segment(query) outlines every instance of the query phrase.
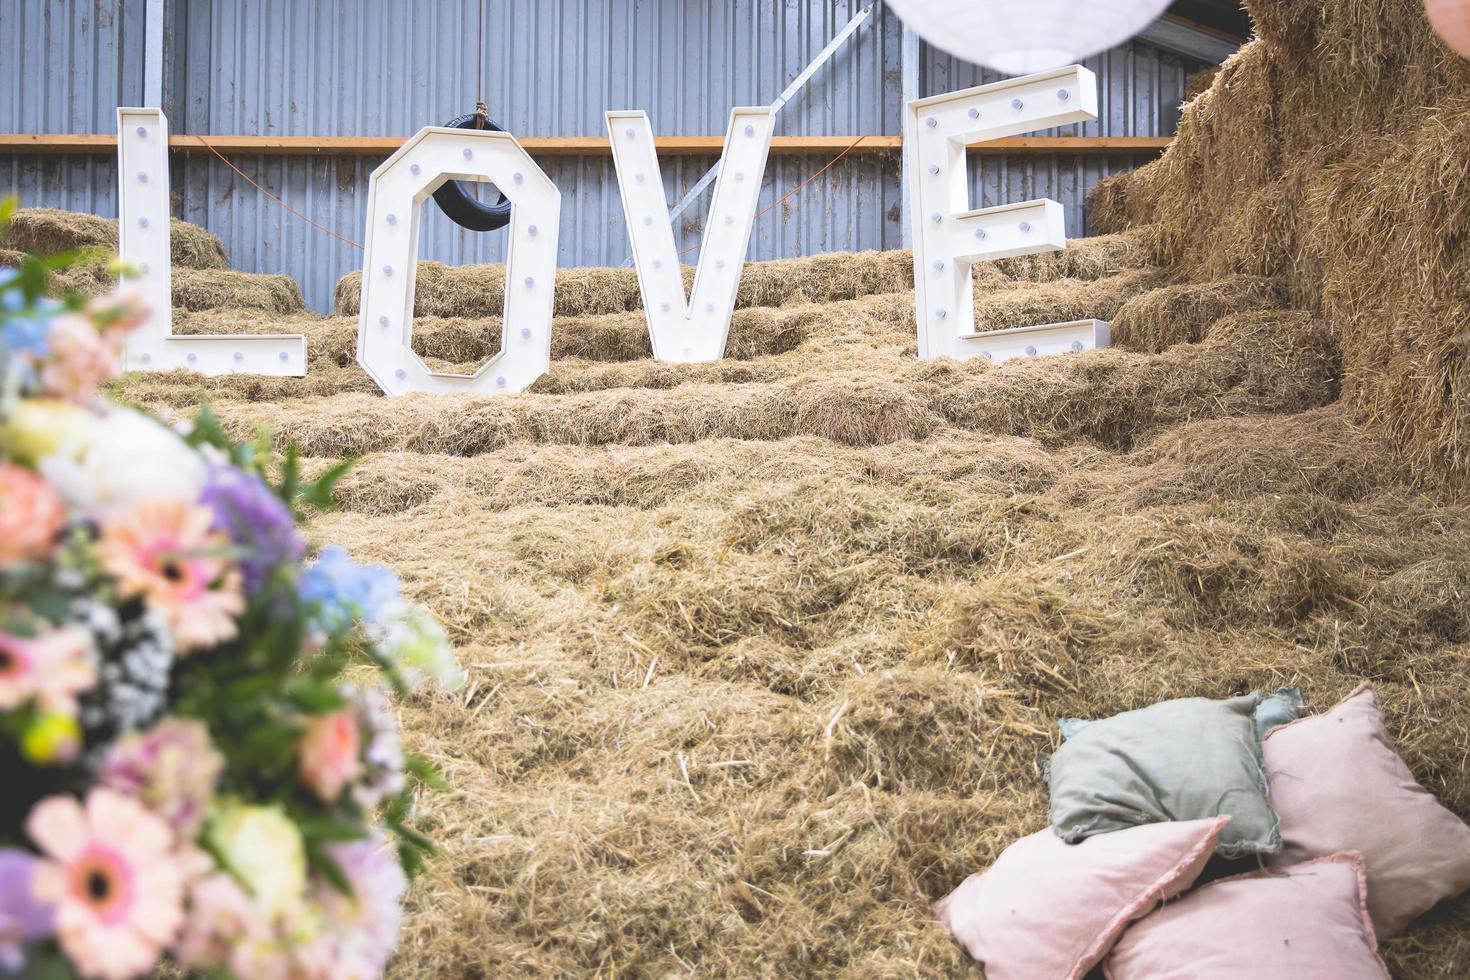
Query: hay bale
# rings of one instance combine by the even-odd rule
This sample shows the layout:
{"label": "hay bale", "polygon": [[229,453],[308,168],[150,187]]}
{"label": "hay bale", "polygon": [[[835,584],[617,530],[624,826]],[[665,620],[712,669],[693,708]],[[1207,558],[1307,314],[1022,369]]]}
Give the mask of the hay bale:
{"label": "hay bale", "polygon": [[0,249],[0,266],[11,268],[18,268],[23,262],[27,253],[6,249]]}
{"label": "hay bale", "polygon": [[1008,279],[1036,282],[1064,279],[1092,280],[1114,276],[1154,264],[1152,243],[1146,233],[1126,232],[1069,241],[1065,249],[998,260],[990,264]]}
{"label": "hay bale", "polygon": [[1127,299],[1111,318],[1112,338],[1115,344],[1131,349],[1158,352],[1178,343],[1198,343],[1216,321],[1231,313],[1280,308],[1283,289],[1280,281],[1265,277],[1235,276],[1227,279],[1203,283],[1181,283],[1150,290]]}
{"label": "hay bale", "polygon": [[1095,279],[1044,279],[1039,282],[1019,280],[999,288],[977,292],[974,317],[976,330],[991,330],[1092,318],[1111,320],[1131,298],[1168,282],[1168,274],[1157,270],[1143,269]]}
{"label": "hay bale", "polygon": [[226,269],[218,270],[180,269],[173,276],[173,300],[175,307],[191,311],[252,309],[284,314],[298,312],[304,309],[304,300],[298,284],[290,276],[244,273]]}
{"label": "hay bale", "polygon": [[[118,244],[117,221],[86,214],[47,208],[18,209],[6,231],[5,244],[11,249],[40,256],[47,256],[86,249],[101,249],[115,254]],[[208,269],[229,269],[229,263],[222,243],[218,237],[200,227],[175,219],[170,219],[171,258],[175,268]]]}
{"label": "hay bale", "polygon": [[1114,349],[1048,358],[1014,360],[994,369],[984,364],[937,361],[920,366],[909,375],[916,387],[927,394],[931,407],[954,424],[983,431],[1032,436],[1051,444],[1085,438],[1124,450],[1163,427],[1193,420],[1259,412],[1299,411],[1329,403],[1338,397],[1341,362],[1334,339],[1321,322],[1302,312],[1259,312],[1232,315],[1217,322],[1201,344],[1177,346],[1160,354],[1142,355]]}
{"label": "hay bale", "polygon": [[1210,66],[1186,76],[1182,103],[1189,103],[1201,94],[1210,89],[1219,74],[1219,66]]}

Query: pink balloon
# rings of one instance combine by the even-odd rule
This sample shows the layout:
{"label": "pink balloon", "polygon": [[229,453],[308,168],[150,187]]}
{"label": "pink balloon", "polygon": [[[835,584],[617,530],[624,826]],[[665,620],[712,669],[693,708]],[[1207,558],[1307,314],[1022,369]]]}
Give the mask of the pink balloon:
{"label": "pink balloon", "polygon": [[1470,0],[1426,0],[1425,6],[1429,21],[1438,35],[1450,48],[1463,57],[1470,58]]}

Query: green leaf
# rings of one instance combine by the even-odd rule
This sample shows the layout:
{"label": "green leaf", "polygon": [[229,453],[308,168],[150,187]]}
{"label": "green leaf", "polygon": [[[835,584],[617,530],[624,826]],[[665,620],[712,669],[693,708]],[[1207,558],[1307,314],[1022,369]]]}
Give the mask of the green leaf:
{"label": "green leaf", "polygon": [[222,423],[206,401],[201,406],[194,419],[194,427],[187,438],[187,442],[196,448],[202,445],[209,445],[228,452],[232,449],[232,443],[223,428]]}
{"label": "green leaf", "polygon": [[353,893],[349,882],[336,861],[321,847],[309,839],[306,846],[308,860],[313,869],[320,873],[335,889],[345,896],[352,897]]}
{"label": "green leaf", "polygon": [[315,714],[325,713],[338,710],[348,705],[347,699],[334,687],[326,684],[310,681],[298,681],[291,684],[287,691],[288,699],[303,710]]}
{"label": "green leaf", "polygon": [[403,821],[395,819],[391,819],[387,821],[389,827],[404,841],[425,854],[433,854],[437,852],[436,846],[430,839]]}
{"label": "green leaf", "polygon": [[339,482],[358,462],[361,457],[349,456],[332,466],[314,481],[302,487],[298,497],[301,501],[320,510],[329,510],[333,505],[333,494]]}
{"label": "green leaf", "polygon": [[443,791],[448,789],[448,783],[433,764],[421,756],[410,753],[405,757],[405,767],[407,771],[424,785],[436,791]]}

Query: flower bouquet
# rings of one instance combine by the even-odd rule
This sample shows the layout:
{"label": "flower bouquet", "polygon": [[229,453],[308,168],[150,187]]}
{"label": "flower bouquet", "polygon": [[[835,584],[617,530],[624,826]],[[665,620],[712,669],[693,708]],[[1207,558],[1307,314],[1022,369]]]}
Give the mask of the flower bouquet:
{"label": "flower bouquet", "polygon": [[[325,507],[345,464],[305,482],[293,449],[278,459],[266,435],[237,445],[206,408],[191,425],[172,428],[139,411],[105,403],[96,388],[118,374],[123,340],[143,313],[125,293],[90,301],[44,297],[48,277],[64,257],[0,270],[0,779],[0,974],[119,978],[147,973],[167,961],[187,970],[244,977],[362,977],[379,975],[397,943],[402,897],[430,842],[412,827],[412,792],[437,778],[428,765],[403,753],[389,695],[429,680],[454,685],[459,674],[442,629],[422,608],[404,601],[392,571],[356,564],[331,547],[309,564],[297,521],[303,509]],[[0,234],[13,205],[0,203]]]}

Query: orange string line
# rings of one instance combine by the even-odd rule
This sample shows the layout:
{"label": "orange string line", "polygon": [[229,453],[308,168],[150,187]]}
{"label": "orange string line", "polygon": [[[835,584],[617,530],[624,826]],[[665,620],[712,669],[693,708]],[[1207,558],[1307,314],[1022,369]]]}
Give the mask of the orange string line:
{"label": "orange string line", "polygon": [[[805,188],[832,167],[868,137],[864,135],[858,137],[840,153],[810,177],[754,216],[756,221],[784,203]],[[677,253],[676,258],[701,248],[704,243],[700,242]]]}
{"label": "orange string line", "polygon": [[194,134],[196,139],[221,161],[250,185],[263,195],[280,206],[293,215],[305,221],[312,226],[336,239],[361,250],[365,250],[363,245],[344,236],[322,225],[295,209],[252,179],[226,158],[202,136]]}

